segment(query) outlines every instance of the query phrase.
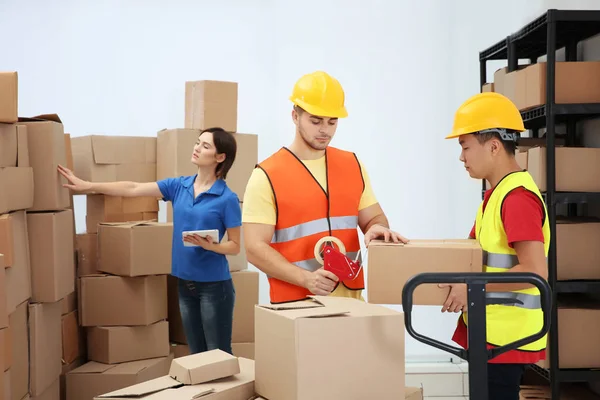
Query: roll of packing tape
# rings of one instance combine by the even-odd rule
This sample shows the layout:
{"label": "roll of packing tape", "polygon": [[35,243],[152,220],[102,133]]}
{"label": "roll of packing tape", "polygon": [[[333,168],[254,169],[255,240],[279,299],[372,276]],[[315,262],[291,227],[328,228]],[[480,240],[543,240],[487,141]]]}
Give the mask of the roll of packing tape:
{"label": "roll of packing tape", "polygon": [[345,247],[342,241],[335,237],[331,236],[327,236],[320,239],[316,244],[314,248],[314,254],[315,258],[319,263],[320,265],[324,265],[324,261],[321,255],[321,249],[324,243],[329,242],[336,244],[340,252],[345,255],[346,251]]}

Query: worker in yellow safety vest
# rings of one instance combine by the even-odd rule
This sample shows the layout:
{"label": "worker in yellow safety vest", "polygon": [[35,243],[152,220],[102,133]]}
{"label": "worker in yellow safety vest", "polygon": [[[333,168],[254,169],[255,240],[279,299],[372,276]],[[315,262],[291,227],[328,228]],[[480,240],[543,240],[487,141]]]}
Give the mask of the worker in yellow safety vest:
{"label": "worker in yellow safety vest", "polygon": [[[528,272],[537,274],[547,280],[547,256],[550,243],[550,233],[547,209],[540,192],[531,175],[520,167],[515,158],[517,140],[525,127],[519,110],[508,98],[500,94],[487,92],[475,95],[461,105],[455,114],[453,130],[446,139],[458,138],[461,147],[460,160],[472,178],[487,180],[490,185],[478,210],[470,238],[477,240],[483,251],[483,272],[496,273]],[[539,332],[543,324],[543,315],[539,290],[529,284],[487,284],[486,293],[487,298],[514,299],[514,303],[486,306],[488,348],[505,345]],[[519,348],[505,353],[489,361],[488,371],[489,399],[518,400],[521,379],[526,365],[545,359],[546,337]],[[464,348],[467,348],[467,329],[468,317],[466,311],[467,293],[465,284],[441,285],[452,287],[441,312],[462,312],[452,339]]]}

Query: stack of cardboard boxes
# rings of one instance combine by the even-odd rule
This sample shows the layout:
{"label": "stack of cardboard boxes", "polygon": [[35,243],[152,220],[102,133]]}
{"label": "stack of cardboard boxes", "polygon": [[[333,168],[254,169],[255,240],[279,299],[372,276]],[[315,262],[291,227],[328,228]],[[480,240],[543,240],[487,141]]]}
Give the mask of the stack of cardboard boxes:
{"label": "stack of cardboard boxes", "polygon": [[[201,130],[213,127],[220,127],[235,134],[237,145],[237,152],[235,162],[228,174],[226,181],[229,188],[239,196],[241,208],[246,184],[258,160],[258,134],[237,133],[238,84],[234,82],[214,81],[186,82],[185,129],[165,129],[157,132],[157,179],[197,174],[197,168],[191,161],[192,152]],[[253,359],[254,347],[254,307],[258,302],[258,273],[249,269],[242,241],[239,255],[228,257],[232,277],[236,292],[233,333],[233,350],[235,355]],[[188,354],[187,343],[182,326],[179,312],[176,279],[170,276],[168,284],[170,336],[176,356]],[[172,221],[172,210],[170,202],[167,206],[167,221]]]}

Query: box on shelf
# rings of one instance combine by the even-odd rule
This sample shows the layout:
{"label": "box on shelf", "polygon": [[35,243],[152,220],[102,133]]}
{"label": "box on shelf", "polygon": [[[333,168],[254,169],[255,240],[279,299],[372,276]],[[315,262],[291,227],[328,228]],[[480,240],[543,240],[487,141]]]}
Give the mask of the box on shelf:
{"label": "box on shelf", "polygon": [[152,182],[156,181],[156,137],[117,136],[99,135],[91,135],[71,138],[74,167],[74,172],[82,179],[94,182],[110,182],[119,181]]}
{"label": "box on shelf", "polygon": [[18,121],[18,72],[0,72],[0,123],[13,123]]}
{"label": "box on shelf", "polygon": [[145,326],[136,326],[92,327],[87,329],[87,337],[88,359],[91,361],[95,361],[107,364],[113,364],[169,356],[170,350],[168,322],[164,321],[159,322]]}
{"label": "box on shelf", "polygon": [[[380,240],[373,241],[369,244],[367,278],[368,302],[376,304],[402,304],[402,289],[409,278],[420,273],[431,272],[482,272],[482,250],[475,240],[455,239],[457,240],[411,240],[408,244],[394,243],[387,243]],[[413,293],[413,305],[443,305],[449,292],[449,288],[439,288],[437,284],[424,284],[418,286]]]}
{"label": "box on shelf", "polygon": [[557,280],[600,279],[600,270],[598,267],[598,261],[600,258],[600,226],[600,220],[596,219],[576,218],[568,219],[557,219],[556,232],[557,260]]}
{"label": "box on shelf", "polygon": [[233,132],[237,132],[238,104],[238,84],[234,82],[207,80],[189,81],[185,83],[185,123],[184,127],[187,129],[206,129],[212,127],[220,127],[228,131]]}
{"label": "box on shelf", "polygon": [[[393,399],[404,398],[405,362],[404,314],[385,307],[366,303],[357,299],[314,296],[311,300],[280,304],[256,305],[256,333],[255,350],[256,372],[256,393],[268,399],[288,399],[299,400],[321,398],[362,398]],[[361,343],[361,346],[352,346],[352,353],[347,352],[348,332],[352,332],[352,343]],[[331,371],[344,371],[333,375]],[[348,377],[360,377],[360,379],[348,379]]]}
{"label": "box on shelf", "polygon": [[18,123],[27,126],[29,157],[29,164],[33,168],[34,182],[34,199],[33,206],[27,211],[49,211],[65,209],[70,206],[69,190],[61,185],[67,181],[57,173],[58,164],[66,165],[67,159],[63,124],[57,114],[49,114],[28,118],[20,118]]}
{"label": "box on shelf", "polygon": [[124,277],[108,275],[96,275],[80,277],[78,295],[79,305],[80,325],[84,327],[97,326],[146,326],[167,318],[167,288],[165,275],[136,277]]}
{"label": "box on shelf", "polygon": [[39,212],[27,213],[27,226],[29,242],[32,289],[32,302],[57,302],[75,290],[75,272],[73,240],[73,210],[67,209],[62,211],[50,212]]}
{"label": "box on shelf", "polygon": [[98,267],[100,271],[122,276],[167,275],[171,273],[171,254],[173,227],[172,223],[144,222],[137,223],[103,223],[99,225],[98,242]]}

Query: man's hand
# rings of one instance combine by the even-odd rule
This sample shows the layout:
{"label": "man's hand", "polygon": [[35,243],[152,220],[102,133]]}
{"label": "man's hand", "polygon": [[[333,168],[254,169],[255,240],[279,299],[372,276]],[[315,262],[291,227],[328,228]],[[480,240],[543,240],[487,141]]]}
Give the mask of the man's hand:
{"label": "man's hand", "polygon": [[335,287],[338,280],[339,280],[337,276],[331,272],[321,268],[313,272],[309,272],[307,271],[304,282],[304,287],[308,290],[315,295],[327,296],[332,292]]}
{"label": "man's hand", "polygon": [[385,242],[404,243],[408,243],[409,240],[398,233],[393,231],[388,228],[381,225],[376,224],[371,226],[364,236],[365,245],[368,246],[370,241],[375,239],[384,238]]}
{"label": "man's hand", "polygon": [[451,287],[450,291],[445,303],[442,307],[441,312],[452,312],[457,313],[462,311],[465,312],[467,311],[467,288],[466,284],[439,284],[438,287],[442,288]]}

